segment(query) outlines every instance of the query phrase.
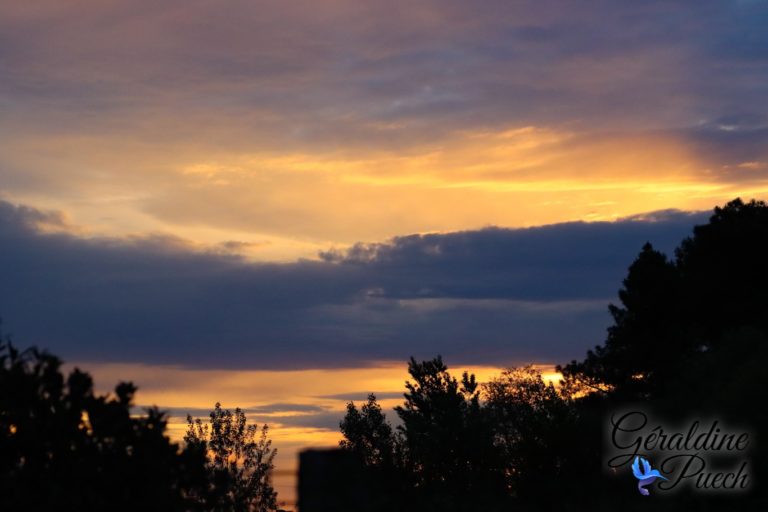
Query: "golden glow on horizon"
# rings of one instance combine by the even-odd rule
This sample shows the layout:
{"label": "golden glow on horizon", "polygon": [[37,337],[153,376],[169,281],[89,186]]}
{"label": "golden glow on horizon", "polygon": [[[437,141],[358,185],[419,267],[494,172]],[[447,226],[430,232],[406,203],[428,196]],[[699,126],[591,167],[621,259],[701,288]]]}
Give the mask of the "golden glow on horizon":
{"label": "golden glow on horizon", "polygon": [[[99,393],[109,392],[120,380],[132,380],[138,387],[135,403],[140,406],[158,405],[160,409],[175,408],[168,422],[168,433],[172,440],[181,442],[187,429],[185,410],[204,420],[217,401],[225,408],[250,408],[282,403],[283,410],[259,413],[246,412],[249,422],[269,424],[269,436],[278,452],[275,462],[276,470],[273,478],[280,502],[289,505],[294,504],[298,452],[307,447],[335,447],[342,438],[336,423],[342,419],[349,397],[361,406],[369,393],[380,394],[379,401],[391,422],[397,420],[392,408],[403,402],[404,383],[408,378],[406,363],[385,362],[366,368],[321,369],[286,371],[256,370],[213,370],[139,364],[109,363],[86,363],[82,365],[93,377]],[[499,375],[504,368],[484,366],[459,366],[448,370],[458,378],[464,370],[474,374],[481,384]],[[333,428],[311,425],[312,421],[305,421],[306,425],[294,425],[296,419],[310,419],[313,412],[323,415],[318,421],[328,423],[326,415],[330,415],[334,423]],[[533,365],[541,372],[545,381],[557,383],[561,378],[552,365]],[[302,406],[316,406],[317,410],[307,412]],[[290,410],[291,405],[298,406],[296,410]]]}
{"label": "golden glow on horizon", "polygon": [[[279,371],[257,370],[211,370],[132,364],[104,364],[92,363],[85,365],[102,392],[108,391],[117,381],[130,379],[140,387],[135,402],[142,406],[157,405],[161,408],[188,409],[193,413],[197,410],[210,410],[218,400],[226,408],[240,407],[246,409],[282,403],[281,409],[250,414],[257,422],[270,424],[276,437],[288,442],[299,442],[309,445],[315,440],[322,445],[338,442],[338,428],[328,430],[321,427],[296,427],[286,420],[309,416],[313,412],[338,413],[338,419],[342,418],[348,399],[356,397],[355,402],[364,401],[368,393],[381,394],[379,401],[386,410],[403,402],[404,383],[408,378],[406,363],[387,363],[365,368],[293,370]],[[458,377],[464,370],[474,374],[480,382],[486,382],[501,373],[502,368],[482,366],[462,366],[448,370]],[[560,377],[552,365],[534,365],[540,370],[545,381],[557,383]],[[184,421],[171,423],[175,440],[183,437]],[[316,410],[307,412],[300,406],[315,406]],[[180,420],[184,418],[185,412],[174,415]],[[291,405],[298,406],[296,410],[289,409]]]}
{"label": "golden glow on horizon", "polygon": [[[55,196],[6,193],[7,199],[63,211],[70,219],[66,229],[78,236],[130,236],[143,233],[169,233],[193,248],[220,250],[262,260],[290,260],[300,257],[315,257],[319,250],[342,248],[359,241],[374,242],[402,234],[463,230],[486,226],[523,227],[577,220],[614,220],[626,216],[667,208],[706,209],[737,196],[764,197],[768,186],[755,171],[760,161],[741,162],[725,170],[694,153],[685,141],[661,136],[588,134],[543,127],[528,126],[497,131],[460,131],[432,143],[384,151],[356,147],[328,150],[265,149],[237,152],[181,145],[166,153],[151,145],[134,145],[91,137],[51,141],[46,155],[60,155],[53,169],[72,173],[78,200],[73,202],[65,193]],[[103,177],[113,176],[119,180],[94,179],[93,174],[77,174],[72,167],[104,168]],[[131,169],[115,162],[110,150],[131,152]],[[60,226],[46,226],[47,231],[61,230]],[[121,180],[128,172],[136,178]]]}
{"label": "golden glow on horizon", "polygon": [[[345,401],[335,395],[361,394],[362,399],[369,393],[381,393],[404,392],[404,382],[408,379],[406,362],[383,362],[369,367],[352,368],[291,370],[217,370],[125,363],[87,363],[83,365],[93,376],[100,390],[107,391],[120,380],[130,379],[139,386],[138,403],[142,405],[156,404],[166,407],[212,408],[217,400],[225,407],[256,407],[274,403],[302,403],[318,405],[344,411]],[[449,371],[456,376],[465,371],[475,374],[479,382],[486,382],[504,369],[500,367],[461,365],[452,368],[449,361]],[[555,382],[558,374],[554,370],[554,365],[533,365],[541,371],[544,378]]]}
{"label": "golden glow on horizon", "polygon": [[[185,417],[187,412],[204,419],[208,413],[199,414],[195,411],[209,411],[218,400],[226,408],[250,409],[281,403],[279,410],[247,414],[252,422],[269,423],[275,446],[289,449],[290,457],[281,454],[281,462],[291,464],[296,449],[308,446],[335,446],[341,438],[337,428],[325,429],[322,425],[311,426],[312,421],[306,421],[307,426],[292,425],[292,420],[299,418],[309,419],[313,413],[329,414],[342,419],[347,401],[354,398],[357,403],[364,402],[369,392],[379,395],[379,403],[388,411],[390,419],[394,419],[393,407],[402,403],[405,382],[408,378],[407,365],[400,363],[384,363],[377,366],[362,368],[298,370],[292,371],[244,370],[211,370],[131,364],[94,364],[85,365],[102,392],[108,391],[117,381],[130,379],[140,387],[135,402],[141,406],[157,405],[161,408],[173,408],[175,411],[169,424],[170,435],[176,441],[182,440],[186,427]],[[482,384],[499,375],[504,368],[482,366],[462,366],[448,370],[458,378],[464,370],[473,373]],[[557,384],[561,378],[552,365],[533,365],[541,372],[545,381]],[[306,411],[305,406],[315,407],[310,411]]]}

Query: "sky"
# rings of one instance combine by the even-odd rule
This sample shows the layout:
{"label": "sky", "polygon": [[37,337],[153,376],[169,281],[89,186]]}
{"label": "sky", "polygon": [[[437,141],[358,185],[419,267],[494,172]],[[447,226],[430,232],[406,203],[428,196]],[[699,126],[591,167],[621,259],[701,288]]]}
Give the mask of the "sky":
{"label": "sky", "polygon": [[[325,395],[364,397],[369,390],[398,395],[407,358],[443,355],[450,366],[489,369],[531,363],[547,368],[583,356],[586,349],[602,342],[611,317],[607,313],[630,263],[646,240],[668,253],[715,207],[736,197],[766,199],[768,192],[768,8],[766,0],[586,0],[577,3],[560,0],[367,0],[226,1],[0,0],[0,317],[18,344],[42,346],[103,378],[105,390],[119,377],[137,381],[141,403],[201,411],[216,400],[253,409],[255,418],[281,417],[274,435],[288,446],[286,458],[302,445],[336,443],[335,416],[345,399],[332,406],[313,391],[313,379],[331,382]],[[249,396],[225,383],[248,382]]]}

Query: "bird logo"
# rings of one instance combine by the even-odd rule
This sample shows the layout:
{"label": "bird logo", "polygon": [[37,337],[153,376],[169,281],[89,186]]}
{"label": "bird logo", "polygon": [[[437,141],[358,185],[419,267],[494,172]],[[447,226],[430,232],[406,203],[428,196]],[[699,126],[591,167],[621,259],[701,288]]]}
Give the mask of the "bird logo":
{"label": "bird logo", "polygon": [[668,480],[656,469],[652,469],[651,465],[647,459],[635,456],[636,457],[632,465],[633,476],[638,479],[638,489],[641,494],[645,496],[649,496],[649,490],[644,487],[653,483],[658,477],[664,480]]}

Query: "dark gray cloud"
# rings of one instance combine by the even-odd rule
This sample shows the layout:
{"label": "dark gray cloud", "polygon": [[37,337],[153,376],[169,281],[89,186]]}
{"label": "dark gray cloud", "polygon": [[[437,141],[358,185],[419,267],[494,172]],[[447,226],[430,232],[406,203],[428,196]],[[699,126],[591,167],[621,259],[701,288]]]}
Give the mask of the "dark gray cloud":
{"label": "dark gray cloud", "polygon": [[270,404],[249,407],[246,411],[253,413],[317,413],[327,410],[324,407],[312,404],[292,403],[272,403]]}
{"label": "dark gray cloud", "polygon": [[671,211],[610,223],[569,223],[525,229],[488,228],[476,231],[399,237],[383,244],[359,244],[347,251],[323,253],[320,260],[278,264],[252,263],[216,250],[207,253],[193,250],[180,240],[166,237],[125,239],[83,238],[60,231],[69,228],[60,215],[0,202],[0,313],[20,343],[44,346],[72,361],[126,361],[229,368],[296,368],[353,366],[384,359],[405,360],[408,356],[427,357],[440,353],[458,363],[558,362],[581,355],[586,348],[601,341],[608,322],[607,303],[614,297],[628,265],[646,240],[669,252],[706,215]]}
{"label": "dark gray cloud", "polygon": [[378,400],[393,399],[403,398],[404,394],[403,392],[384,392],[362,391],[357,392],[343,393],[338,394],[317,396],[316,398],[339,400],[346,402],[354,401],[355,402],[366,402],[370,393],[374,393]]}
{"label": "dark gray cloud", "polygon": [[[319,413],[327,412],[328,408],[314,404],[302,403],[273,403],[264,405],[241,408],[243,412],[249,415],[272,414],[315,415]],[[173,417],[180,417],[185,418],[188,414],[195,418],[206,418],[210,413],[212,408],[188,407],[164,407],[163,410],[169,415]],[[137,405],[135,409],[140,410],[150,406],[146,405]],[[224,409],[228,408],[225,404]],[[234,408],[229,409],[234,411]]]}
{"label": "dark gray cloud", "polygon": [[[326,408],[310,404],[272,404],[278,407],[273,411],[271,405],[246,408],[242,409],[250,423],[271,425],[275,423],[291,427],[307,427],[334,430],[338,429],[340,420],[343,416],[343,412],[330,410]],[[172,421],[185,421],[188,415],[195,419],[200,419],[205,423],[208,419],[212,408],[186,407],[160,407]],[[150,406],[138,405],[133,408],[133,414],[141,414]],[[277,416],[273,413],[282,413]]]}

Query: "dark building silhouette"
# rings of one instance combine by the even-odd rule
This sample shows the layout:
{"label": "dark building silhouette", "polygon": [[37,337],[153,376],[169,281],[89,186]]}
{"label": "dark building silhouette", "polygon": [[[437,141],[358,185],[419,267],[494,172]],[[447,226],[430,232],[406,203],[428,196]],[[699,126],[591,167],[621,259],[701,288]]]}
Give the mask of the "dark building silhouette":
{"label": "dark building silhouette", "polygon": [[368,500],[362,467],[358,459],[352,454],[341,449],[310,449],[299,453],[298,505],[301,512],[336,512],[346,510],[367,510]]}

